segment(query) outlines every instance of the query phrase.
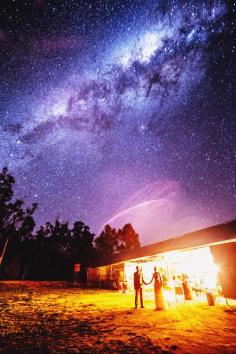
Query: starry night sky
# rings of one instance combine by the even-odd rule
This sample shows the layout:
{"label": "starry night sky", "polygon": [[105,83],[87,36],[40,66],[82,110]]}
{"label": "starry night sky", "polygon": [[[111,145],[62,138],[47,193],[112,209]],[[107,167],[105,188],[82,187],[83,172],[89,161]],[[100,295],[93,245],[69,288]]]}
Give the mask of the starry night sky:
{"label": "starry night sky", "polygon": [[29,1],[1,1],[0,30],[0,167],[8,166],[11,172],[16,178],[16,196],[24,199],[29,204],[36,201],[39,205],[35,217],[39,225],[49,220],[74,221],[79,219],[89,224],[94,232],[98,233],[106,222],[118,227],[130,221],[141,235],[141,244],[147,244],[161,239],[235,218],[236,202],[236,106],[235,79],[236,73],[235,50],[235,1],[163,1],[143,0],[91,1],[41,0]]}

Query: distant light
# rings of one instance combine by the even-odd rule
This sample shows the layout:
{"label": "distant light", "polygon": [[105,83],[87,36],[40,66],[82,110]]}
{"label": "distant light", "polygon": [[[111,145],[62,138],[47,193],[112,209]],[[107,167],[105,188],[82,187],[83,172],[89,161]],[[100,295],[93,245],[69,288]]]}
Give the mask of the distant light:
{"label": "distant light", "polygon": [[52,112],[54,116],[58,116],[63,115],[66,113],[66,108],[65,104],[60,103],[56,103],[52,108]]}

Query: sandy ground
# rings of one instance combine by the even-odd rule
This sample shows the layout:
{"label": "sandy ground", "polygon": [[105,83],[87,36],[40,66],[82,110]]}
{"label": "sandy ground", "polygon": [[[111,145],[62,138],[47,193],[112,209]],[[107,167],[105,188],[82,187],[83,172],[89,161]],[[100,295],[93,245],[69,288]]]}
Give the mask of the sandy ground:
{"label": "sandy ground", "polygon": [[123,294],[113,291],[67,287],[63,284],[57,283],[53,284],[39,283],[0,282],[0,353],[157,353],[205,353],[236,353],[236,307],[233,302],[229,307],[222,303],[212,307],[205,302],[193,301],[185,303],[181,301],[164,311],[155,311],[151,293],[145,295],[145,308],[134,309],[134,294]]}

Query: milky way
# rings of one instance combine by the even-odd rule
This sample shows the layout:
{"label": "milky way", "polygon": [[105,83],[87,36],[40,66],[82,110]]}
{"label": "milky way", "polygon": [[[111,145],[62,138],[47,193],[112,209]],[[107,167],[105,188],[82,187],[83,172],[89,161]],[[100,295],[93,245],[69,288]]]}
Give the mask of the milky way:
{"label": "milky way", "polygon": [[235,11],[235,3],[220,1],[197,2],[191,1],[50,1],[39,0],[17,4],[13,1],[1,9],[0,46],[1,56],[4,60],[0,67],[1,87],[0,166],[8,166],[16,178],[16,194],[29,202],[37,201],[39,205],[36,215],[38,224],[57,219],[73,221],[80,218],[91,226],[93,231],[99,232],[105,223],[109,222],[118,227],[127,222],[132,222],[145,243],[235,218],[236,197],[235,168],[235,135],[236,130],[235,107],[235,47],[233,40],[235,33],[233,18]]}

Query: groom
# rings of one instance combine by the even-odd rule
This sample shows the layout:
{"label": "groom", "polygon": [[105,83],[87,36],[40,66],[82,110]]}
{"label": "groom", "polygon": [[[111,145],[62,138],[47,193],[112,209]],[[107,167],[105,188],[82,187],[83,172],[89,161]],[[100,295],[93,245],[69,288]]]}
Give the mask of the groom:
{"label": "groom", "polygon": [[140,297],[140,302],[141,308],[144,308],[143,303],[142,288],[143,282],[143,278],[140,267],[138,266],[136,266],[136,272],[134,272],[134,280],[135,298],[135,309],[137,309],[138,303],[138,294]]}

